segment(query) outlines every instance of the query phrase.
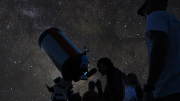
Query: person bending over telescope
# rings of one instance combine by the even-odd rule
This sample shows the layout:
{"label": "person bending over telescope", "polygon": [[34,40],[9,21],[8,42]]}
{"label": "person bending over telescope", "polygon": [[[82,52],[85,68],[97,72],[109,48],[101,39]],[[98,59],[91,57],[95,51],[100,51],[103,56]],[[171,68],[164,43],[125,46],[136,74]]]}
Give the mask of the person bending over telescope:
{"label": "person bending over telescope", "polygon": [[102,92],[102,85],[100,80],[97,80],[96,84],[95,84],[98,90],[98,94],[100,99],[102,100],[100,101],[124,101],[125,93],[125,81],[123,75],[123,74],[119,69],[115,68],[113,64],[109,58],[102,58],[98,60],[97,65],[98,71],[103,75],[101,76],[107,75],[107,82],[104,92]]}

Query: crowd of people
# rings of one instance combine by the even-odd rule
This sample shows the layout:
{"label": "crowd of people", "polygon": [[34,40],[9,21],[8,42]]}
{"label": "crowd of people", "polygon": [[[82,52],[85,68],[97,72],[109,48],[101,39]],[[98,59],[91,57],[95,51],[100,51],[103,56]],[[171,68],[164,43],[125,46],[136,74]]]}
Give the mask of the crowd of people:
{"label": "crowd of people", "polygon": [[[147,83],[143,87],[139,84],[138,79],[135,73],[124,74],[121,70],[115,68],[112,62],[109,58],[102,58],[97,61],[97,66],[98,70],[103,76],[107,75],[107,81],[104,91],[102,88],[102,84],[100,80],[95,81],[97,82],[91,81],[89,83],[89,89],[78,101],[180,101],[180,86],[179,88],[180,82],[180,21],[172,14],[166,11],[168,0],[145,0],[145,2],[142,6],[138,11],[138,15],[144,16],[147,21],[147,27],[146,31],[148,51],[149,69]],[[94,91],[95,87],[97,88],[98,92]],[[53,90],[50,87],[49,90]]]}
{"label": "crowd of people", "polygon": [[[68,101],[125,101],[142,101],[143,97],[143,92],[141,87],[138,81],[136,74],[132,73],[130,73],[127,75],[119,70],[120,69],[115,68],[113,64],[109,58],[102,58],[98,60],[97,67],[99,72],[104,76],[106,75],[107,77],[107,83],[103,93],[102,86],[102,84],[100,80],[99,79],[95,82],[93,81],[89,81],[88,86],[88,91],[84,93],[82,97],[81,97],[79,93],[73,94],[73,97]],[[52,93],[51,99],[54,99],[51,101],[66,101],[61,99],[64,99],[63,92],[63,91],[59,85],[61,78],[59,77],[54,80],[55,85],[51,87],[50,87],[46,85],[49,92],[53,92]],[[98,92],[95,91],[95,87],[97,88]],[[62,100],[57,100],[60,99]]]}
{"label": "crowd of people", "polygon": [[[114,67],[113,63],[112,62],[109,58],[102,58],[97,61],[97,66],[98,70],[102,75],[107,77],[107,82],[103,93],[102,86],[102,84],[100,80],[99,79],[95,82],[97,83],[93,83],[94,85],[93,87],[97,86],[98,93],[94,93],[98,96],[99,99],[95,100],[91,99],[92,100],[84,100],[83,98],[87,96],[91,97],[91,96],[86,93],[83,95],[82,100],[83,101],[125,101],[142,101],[143,99],[143,91],[138,81],[136,74],[132,73],[130,73],[126,75],[120,70]],[[96,97],[92,97],[94,98],[96,98]],[[89,81],[92,82],[94,81]]]}

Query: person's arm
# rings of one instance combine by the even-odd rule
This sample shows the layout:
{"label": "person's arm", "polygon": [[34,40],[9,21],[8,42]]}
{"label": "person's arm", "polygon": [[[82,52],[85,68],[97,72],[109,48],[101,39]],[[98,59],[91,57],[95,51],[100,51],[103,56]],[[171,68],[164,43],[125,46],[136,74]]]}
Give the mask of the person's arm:
{"label": "person's arm", "polygon": [[97,87],[99,99],[102,99],[103,95],[102,86],[101,81],[98,79],[95,84],[96,88]]}
{"label": "person's arm", "polygon": [[150,56],[149,74],[147,82],[148,87],[149,86],[154,87],[164,68],[166,59],[167,58],[168,48],[169,41],[168,34],[162,31],[160,31],[150,30],[150,33],[152,37],[151,36],[152,44],[152,48]]}
{"label": "person's arm", "polygon": [[103,98],[103,94],[104,94],[102,90],[102,87],[98,88],[98,95],[99,99],[102,99]]}

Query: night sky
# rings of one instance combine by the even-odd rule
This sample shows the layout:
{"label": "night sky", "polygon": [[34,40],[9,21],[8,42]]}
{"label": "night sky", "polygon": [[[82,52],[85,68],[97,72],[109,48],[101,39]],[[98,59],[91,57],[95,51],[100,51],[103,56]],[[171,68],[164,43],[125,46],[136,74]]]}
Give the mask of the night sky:
{"label": "night sky", "polygon": [[[61,75],[55,66],[45,55],[38,45],[38,38],[43,31],[51,27],[56,27],[63,31],[65,35],[69,38],[76,47],[83,52],[83,46],[86,46],[90,50],[88,54],[91,67],[92,68],[96,67],[96,61],[102,57],[109,57],[117,68],[126,74],[134,72],[133,73],[137,74],[140,84],[146,83],[148,70],[148,64],[146,40],[145,29],[146,31],[146,23],[145,19],[137,14],[138,8],[143,4],[144,0],[0,0],[0,80],[1,78],[0,87],[0,101],[49,101],[51,95],[46,88],[44,84],[53,85],[53,79]],[[175,15],[180,19],[180,0],[169,0],[168,11]],[[74,84],[74,92],[80,92],[81,95],[87,91],[88,81],[80,81],[75,83]],[[106,77],[99,74],[101,73],[97,73],[88,79],[91,80],[96,81],[98,77],[103,83],[103,87],[106,85]]]}

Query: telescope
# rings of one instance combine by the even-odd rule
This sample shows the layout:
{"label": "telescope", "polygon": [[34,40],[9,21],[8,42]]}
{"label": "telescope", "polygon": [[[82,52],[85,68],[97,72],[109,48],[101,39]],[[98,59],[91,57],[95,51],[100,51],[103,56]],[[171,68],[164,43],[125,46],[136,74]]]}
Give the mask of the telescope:
{"label": "telescope", "polygon": [[68,39],[60,29],[56,28],[50,28],[46,30],[40,35],[38,42],[39,46],[41,49],[46,55],[54,64],[61,73],[62,74],[61,83],[59,83],[59,88],[60,86],[63,92],[63,98],[61,95],[61,100],[67,100],[66,88],[68,88],[68,86],[72,85],[72,81],[74,81],[76,82],[80,80],[86,80],[92,75],[96,73],[97,69],[93,69],[90,71],[88,71],[88,63],[89,65],[88,57],[86,54],[89,50],[85,47],[84,46],[84,51],[83,53]]}

